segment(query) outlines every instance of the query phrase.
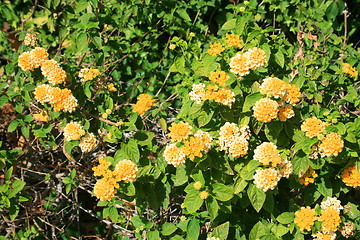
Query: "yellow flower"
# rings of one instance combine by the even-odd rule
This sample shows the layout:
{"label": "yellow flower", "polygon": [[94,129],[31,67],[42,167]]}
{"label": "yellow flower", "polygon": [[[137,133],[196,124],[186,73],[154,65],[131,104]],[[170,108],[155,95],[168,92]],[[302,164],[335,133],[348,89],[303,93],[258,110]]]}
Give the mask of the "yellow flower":
{"label": "yellow flower", "polygon": [[198,190],[201,189],[202,185],[203,184],[199,181],[196,181],[194,184],[194,188]]}
{"label": "yellow flower", "polygon": [[100,201],[109,200],[114,197],[116,192],[116,188],[118,187],[118,184],[115,184],[111,181],[105,178],[102,178],[97,181],[94,187],[94,194],[98,199],[99,197]]}
{"label": "yellow flower", "polygon": [[211,70],[209,79],[213,82],[223,87],[227,86],[226,85],[226,81],[231,78],[226,73],[226,72],[219,70],[215,70],[217,71],[212,71]]}
{"label": "yellow flower", "polygon": [[285,159],[282,159],[282,161],[278,166],[280,173],[280,177],[282,177],[289,178],[289,177],[293,170],[292,167],[292,163],[289,161]]}
{"label": "yellow flower", "polygon": [[115,165],[114,173],[116,181],[120,181],[131,182],[135,181],[136,177],[138,173],[138,169],[136,164],[129,160],[120,160],[122,161],[118,162],[116,166]]}
{"label": "yellow flower", "polygon": [[198,104],[199,104],[204,100],[205,92],[205,84],[201,83],[199,84],[193,84],[192,86],[192,90],[193,91],[189,92],[190,100],[194,101]]}
{"label": "yellow flower", "polygon": [[249,139],[250,135],[250,131],[248,126],[241,126],[241,128],[237,127],[235,123],[231,123],[227,122],[220,128],[219,136],[219,140],[218,145],[220,146],[220,150],[223,150],[228,151],[235,157],[240,157],[245,156],[248,152],[248,146],[249,144],[247,140]]}
{"label": "yellow flower", "polygon": [[87,81],[90,81],[97,77],[100,73],[101,72],[97,69],[89,68],[84,68],[82,69],[81,69],[78,76],[80,77],[80,81],[83,83]]}
{"label": "yellow flower", "polygon": [[256,47],[253,48],[248,50],[245,54],[247,54],[248,59],[249,63],[248,63],[250,68],[253,69],[261,67],[265,65],[266,61],[266,56],[265,52],[261,49]]}
{"label": "yellow flower", "polygon": [[262,98],[256,102],[254,108],[253,106],[254,113],[254,117],[259,121],[265,122],[269,122],[274,119],[278,117],[277,116],[279,110],[279,106],[277,102],[268,98]]}
{"label": "yellow flower", "polygon": [[139,113],[140,115],[144,115],[145,111],[149,110],[152,106],[155,106],[154,102],[156,101],[148,94],[140,94],[138,97],[137,103],[134,105],[133,106],[133,110],[131,111]]}
{"label": "yellow flower", "polygon": [[46,60],[42,62],[41,68],[42,74],[47,78],[50,83],[54,85],[56,84],[60,84],[64,82],[66,78],[66,73],[59,65],[55,60]]}
{"label": "yellow flower", "polygon": [[239,9],[240,12],[244,12],[245,11],[245,7],[243,6],[242,5]]}
{"label": "yellow flower", "polygon": [[222,43],[215,42],[217,43],[210,44],[210,48],[207,51],[207,53],[213,56],[215,56],[219,54],[225,50],[225,48],[220,44]]}
{"label": "yellow flower", "polygon": [[281,178],[277,170],[273,168],[268,168],[264,169],[257,169],[255,174],[253,177],[255,186],[259,188],[266,192],[267,191],[270,189],[272,190],[277,186],[278,182],[280,179]]}
{"label": "yellow flower", "polygon": [[107,161],[103,158],[100,158],[99,161],[99,166],[98,164],[97,166],[92,168],[93,172],[94,170],[94,176],[105,176],[103,177],[110,175],[111,169],[110,171],[109,167],[111,164],[111,163]]}
{"label": "yellow flower", "polygon": [[107,86],[110,91],[115,91],[113,92],[117,91],[117,89],[112,82],[111,84],[110,84]]}
{"label": "yellow flower", "polygon": [[172,142],[180,142],[183,140],[184,140],[191,134],[192,126],[191,126],[186,122],[181,121],[178,123],[172,123],[171,127],[169,127],[170,133],[169,132],[169,137],[170,137]]}
{"label": "yellow flower", "polygon": [[296,103],[300,101],[301,94],[300,89],[296,86],[292,84],[285,84],[285,88],[286,94],[281,98],[285,101],[291,104],[291,105],[295,105]]}
{"label": "yellow flower", "polygon": [[347,167],[342,173],[341,177],[343,182],[345,183],[345,185],[355,188],[356,188],[360,186],[360,174],[355,164],[351,166]]}
{"label": "yellow flower", "polygon": [[30,52],[25,52],[21,54],[18,59],[18,64],[21,68],[22,70],[27,71],[31,71],[35,69],[35,64],[33,60]]}
{"label": "yellow flower", "polygon": [[330,231],[326,232],[318,232],[314,234],[312,234],[313,239],[316,240],[335,240],[336,238],[336,233],[333,231]]}
{"label": "yellow flower", "polygon": [[315,117],[305,119],[301,126],[301,131],[305,132],[305,135],[310,138],[317,137],[323,132],[328,124],[318,119],[314,116]]}
{"label": "yellow flower", "polygon": [[41,111],[40,113],[36,114],[32,114],[32,115],[34,119],[34,120],[44,122],[48,122],[48,120],[49,116],[47,111],[45,110]]}
{"label": "yellow flower", "polygon": [[35,94],[34,99],[43,104],[47,102],[49,102],[49,94],[51,90],[51,87],[48,85],[42,84],[44,85],[37,86],[34,91],[34,96]]}
{"label": "yellow flower", "polygon": [[278,78],[276,77],[268,77],[263,80],[263,82],[260,87],[260,93],[267,95],[267,93],[270,97],[279,98],[283,97],[285,93],[285,87],[286,83]]}
{"label": "yellow flower", "polygon": [[314,180],[317,176],[318,178],[318,175],[314,170],[312,167],[309,167],[305,173],[300,177],[299,182],[301,184],[305,186],[308,186],[309,183],[314,183]]}
{"label": "yellow flower", "polygon": [[340,216],[340,212],[334,207],[329,207],[325,209],[323,209],[321,210],[321,214],[319,218],[318,219],[321,223],[321,230],[324,232],[334,231],[335,232],[340,225],[341,221]]}
{"label": "yellow flower", "polygon": [[68,88],[62,89],[56,87],[52,87],[51,89],[50,87],[49,98],[49,102],[54,105],[53,106],[55,111],[59,111],[61,110],[70,112],[74,111],[77,106],[78,106],[77,101],[77,100],[72,94],[71,90],[67,89]]}
{"label": "yellow flower", "polygon": [[35,46],[36,44],[37,38],[37,34],[35,34],[28,32],[25,37],[23,43],[28,46]]}
{"label": "yellow flower", "polygon": [[242,54],[238,53],[233,57],[232,57],[229,66],[230,64],[230,71],[241,76],[241,77],[249,74],[250,72],[250,63],[249,56],[246,54]]}
{"label": "yellow flower", "polygon": [[200,198],[205,200],[206,198],[207,200],[209,193],[207,191],[203,191],[199,193]]}
{"label": "yellow flower", "polygon": [[317,219],[315,209],[311,209],[308,205],[308,207],[301,207],[301,209],[295,212],[295,216],[294,223],[298,225],[301,231],[308,230],[306,231],[311,231],[311,227],[313,226],[316,219]]}
{"label": "yellow flower", "polygon": [[48,60],[48,54],[45,48],[37,47],[30,51],[31,57],[34,63],[35,67],[36,68],[42,66],[43,63]]}
{"label": "yellow flower", "polygon": [[66,140],[66,141],[75,140],[79,140],[81,136],[85,135],[85,131],[83,130],[81,125],[75,122],[71,122],[66,125],[64,129],[64,136]]}
{"label": "yellow flower", "polygon": [[163,154],[164,157],[166,161],[176,167],[177,166],[181,165],[186,162],[185,161],[186,157],[185,153],[180,149],[182,148],[177,147],[175,143],[172,144],[168,145],[167,145]]}
{"label": "yellow flower", "polygon": [[225,35],[226,39],[225,38],[225,43],[230,47],[234,46],[235,47],[241,47],[242,45],[242,40],[241,40],[239,35],[232,33],[231,34],[227,34]]}
{"label": "yellow flower", "polygon": [[344,146],[344,142],[341,138],[341,135],[340,135],[336,133],[329,133],[323,138],[321,143],[319,145],[319,150],[321,155],[325,156],[329,156],[333,155],[336,156],[342,151]]}
{"label": "yellow flower", "polygon": [[262,163],[264,165],[270,165],[270,163],[272,163],[271,165],[274,167],[282,162],[282,159],[277,149],[276,145],[271,142],[263,142],[263,143],[256,147],[255,151],[254,149],[254,154],[253,159],[258,161]]}
{"label": "yellow flower", "polygon": [[342,63],[342,70],[343,72],[348,74],[352,77],[354,77],[358,75],[358,72],[355,67],[351,67],[351,65],[347,63]]}
{"label": "yellow flower", "polygon": [[284,105],[279,107],[279,117],[280,121],[286,121],[287,119],[292,118],[295,114],[292,106],[288,104],[286,104]]}
{"label": "yellow flower", "polygon": [[98,144],[98,141],[93,133],[87,133],[80,141],[80,142],[79,146],[82,152],[89,152],[94,150]]}
{"label": "yellow flower", "polygon": [[212,142],[212,138],[209,133],[199,130],[193,135],[195,136],[190,137],[188,140],[184,141],[184,145],[182,149],[186,156],[188,156],[190,160],[194,160],[196,156],[197,157],[202,157],[203,155],[202,151],[203,152],[207,152],[211,147]]}

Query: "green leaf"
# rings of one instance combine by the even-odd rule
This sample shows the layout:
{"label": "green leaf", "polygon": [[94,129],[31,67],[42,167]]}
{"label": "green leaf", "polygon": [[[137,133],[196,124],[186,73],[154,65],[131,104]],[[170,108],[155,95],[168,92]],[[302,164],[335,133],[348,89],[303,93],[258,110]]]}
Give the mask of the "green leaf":
{"label": "green leaf", "polygon": [[261,93],[257,92],[250,94],[245,97],[245,100],[243,106],[243,112],[245,112],[250,111],[253,106],[254,106],[256,102],[262,98],[264,96]]}
{"label": "green leaf", "polygon": [[78,141],[65,141],[64,144],[63,151],[68,160],[74,161],[75,160],[73,156],[72,155],[72,149],[80,144],[79,143]]}
{"label": "green leaf", "polygon": [[12,188],[7,191],[7,194],[8,198],[12,198],[22,190],[26,184],[24,181],[18,180],[14,180],[11,186]]}
{"label": "green leaf", "polygon": [[191,22],[191,19],[186,11],[186,9],[177,9],[176,11],[179,15],[181,17],[185,20],[189,22]]}
{"label": "green leaf", "polygon": [[213,116],[214,112],[214,111],[209,110],[208,108],[204,108],[204,110],[200,112],[198,116],[197,115],[197,119],[199,127],[205,126],[206,124],[210,122]]}
{"label": "green leaf", "polygon": [[109,216],[112,221],[113,222],[117,222],[118,220],[119,215],[118,212],[117,208],[116,208],[113,206],[112,205],[109,209]]}
{"label": "green leaf", "polygon": [[214,219],[217,217],[219,209],[219,206],[217,200],[212,196],[210,194],[206,200],[206,206],[208,211],[211,218]]}
{"label": "green leaf", "polygon": [[185,165],[181,165],[177,167],[176,168],[176,174],[172,179],[174,183],[174,186],[180,186],[184,184],[188,181],[188,176],[185,169]]}
{"label": "green leaf", "polygon": [[195,189],[191,189],[186,196],[184,200],[184,205],[187,209],[190,212],[188,213],[193,213],[197,211],[202,205],[204,200],[200,198],[199,193],[200,195],[200,191],[199,191]]}
{"label": "green leaf", "polygon": [[9,209],[9,215],[11,220],[14,220],[18,215],[20,207],[16,202],[15,204],[12,200],[11,203],[11,205]]}
{"label": "green leaf", "polygon": [[237,194],[241,192],[245,189],[248,184],[248,182],[244,179],[239,176],[238,176],[235,181],[234,186],[234,194]]}
{"label": "green leaf", "polygon": [[134,161],[135,163],[139,163],[138,162],[140,158],[140,154],[138,146],[135,140],[134,139],[130,139],[128,143],[124,145],[124,152],[125,154],[127,159],[130,160]]}
{"label": "green leaf", "polygon": [[283,224],[288,224],[293,222],[295,217],[294,213],[290,212],[285,212],[281,214],[275,219],[280,223]]}
{"label": "green leaf", "polygon": [[66,195],[67,193],[68,195],[71,190],[71,186],[72,188],[71,184],[67,184],[65,188]]}
{"label": "green leaf", "polygon": [[146,239],[157,240],[161,240],[159,231],[157,230],[153,230],[155,231],[150,231],[146,233]]}
{"label": "green leaf", "polygon": [[184,74],[186,70],[185,69],[185,60],[184,56],[179,56],[181,57],[177,56],[173,64],[170,68],[169,71],[172,72],[178,72],[182,74]]}
{"label": "green leaf", "polygon": [[221,201],[226,201],[230,200],[233,196],[233,190],[232,188],[221,183],[215,183],[213,186],[212,194],[213,193],[215,197],[215,198]]}
{"label": "green leaf", "polygon": [[231,19],[224,23],[224,24],[221,28],[221,29],[226,30],[228,30],[236,28],[236,18],[232,19]]}
{"label": "green leaf", "polygon": [[191,219],[188,224],[187,229],[187,240],[197,240],[199,236],[200,232],[200,225],[198,220],[196,219]]}
{"label": "green leaf", "polygon": [[13,171],[13,167],[10,167],[7,171],[5,175],[5,180],[8,181],[9,181],[12,175]]}
{"label": "green leaf", "polygon": [[292,160],[293,170],[294,174],[298,176],[302,175],[309,167],[309,159],[306,155],[301,157],[296,154]]}
{"label": "green leaf", "polygon": [[331,182],[329,178],[322,178],[321,177],[320,182],[316,182],[317,190],[325,197],[331,197],[333,193],[333,187]]}
{"label": "green leaf", "polygon": [[172,223],[165,222],[162,226],[162,232],[161,230],[162,235],[167,236],[168,236],[174,233],[177,229],[177,227]]}
{"label": "green leaf", "polygon": [[259,222],[255,224],[251,230],[249,236],[249,240],[255,240],[265,235],[266,233],[266,227],[260,222]]}
{"label": "green leaf", "polygon": [[284,55],[280,49],[279,49],[275,55],[275,60],[278,65],[282,68],[284,67],[285,61]]}
{"label": "green leaf", "polygon": [[[272,142],[276,144],[278,142],[278,138],[283,128],[283,124],[280,122],[272,121],[274,122],[270,122],[266,124],[265,125],[265,134],[267,138],[270,142]],[[284,136],[280,136],[283,138],[284,138]]]}
{"label": "green leaf", "polygon": [[211,237],[219,238],[221,240],[226,240],[228,237],[230,224],[229,221],[226,222],[216,227],[211,234]]}
{"label": "green leaf", "polygon": [[0,107],[1,107],[9,100],[7,96],[4,95],[0,97]]}
{"label": "green leaf", "polygon": [[29,138],[30,136],[30,130],[29,125],[25,125],[21,126],[21,132],[25,138]]}
{"label": "green leaf", "polygon": [[247,192],[249,199],[252,205],[257,212],[259,212],[261,209],[266,199],[266,194],[263,190],[258,188],[253,184],[251,184],[248,189]]}
{"label": "green leaf", "polygon": [[14,120],[9,124],[8,128],[8,132],[12,132],[16,130],[19,124],[19,121],[18,120]]}

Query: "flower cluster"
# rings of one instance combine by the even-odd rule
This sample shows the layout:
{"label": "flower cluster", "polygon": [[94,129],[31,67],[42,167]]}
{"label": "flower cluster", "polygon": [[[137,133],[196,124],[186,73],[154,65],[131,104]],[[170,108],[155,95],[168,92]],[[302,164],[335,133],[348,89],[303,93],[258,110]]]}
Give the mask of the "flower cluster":
{"label": "flower cluster", "polygon": [[188,94],[190,95],[190,99],[194,101],[199,104],[203,101],[208,100],[212,100],[216,102],[221,103],[227,106],[231,107],[232,103],[234,103],[235,102],[234,93],[228,89],[224,88],[218,88],[220,87],[214,85],[210,85],[206,86],[205,84],[201,83],[199,84],[193,84],[192,89],[192,91]]}
{"label": "flower cluster", "polygon": [[210,44],[210,48],[207,51],[207,53],[213,56],[215,56],[219,54],[225,50],[225,49],[222,45],[222,44],[218,42],[214,42],[216,43]]}
{"label": "flower cluster", "polygon": [[137,103],[133,105],[133,110],[131,111],[139,113],[140,115],[144,115],[145,111],[149,110],[152,106],[155,106],[155,99],[154,99],[148,94],[141,94],[138,96]]}
{"label": "flower cluster", "polygon": [[315,117],[305,119],[301,126],[301,131],[303,131],[307,137],[313,138],[314,137],[319,137],[323,132],[328,125],[329,124],[318,119],[314,116]]}
{"label": "flower cluster", "polygon": [[114,92],[118,90],[117,89],[114,85],[113,83],[110,83],[107,87],[109,90]]}
{"label": "flower cluster", "polygon": [[98,141],[93,133],[89,133],[82,137],[80,141],[79,146],[82,152],[90,152],[94,150],[98,144]]}
{"label": "flower cluster", "polygon": [[252,70],[264,66],[266,62],[266,55],[265,53],[262,49],[255,47],[251,49],[250,49],[246,52],[244,54],[238,53],[233,57],[232,57],[229,66],[230,64],[230,71],[240,76],[241,77],[249,74],[251,69]]}
{"label": "flower cluster", "polygon": [[306,230],[311,232],[311,227],[314,225],[315,221],[319,221],[321,226],[320,231],[312,235],[313,238],[318,240],[329,239],[336,239],[336,233],[341,223],[340,212],[343,208],[340,201],[334,197],[329,197],[321,203],[321,209],[320,216],[317,216],[315,209],[309,207],[301,207],[301,209],[295,213],[295,217],[294,222],[302,231]]}
{"label": "flower cluster", "polygon": [[342,71],[347,74],[348,74],[352,77],[356,77],[358,74],[358,72],[355,67],[351,67],[351,65],[347,63],[342,63]]}
{"label": "flower cluster", "polygon": [[223,87],[227,86],[226,85],[226,81],[231,78],[230,77],[230,76],[226,74],[226,72],[219,70],[215,70],[217,71],[211,71],[210,74],[209,80],[210,80],[215,83]]}
{"label": "flower cluster", "polygon": [[35,99],[39,102],[43,104],[45,103],[49,103],[53,106],[55,111],[59,111],[61,110],[69,112],[73,112],[78,105],[77,100],[72,94],[71,90],[67,89],[68,88],[62,89],[61,89],[57,87],[53,87],[49,85],[43,84],[44,85],[37,86],[34,91]]}
{"label": "flower cluster", "polygon": [[311,183],[314,183],[315,178],[319,176],[318,175],[314,170],[312,167],[309,167],[305,173],[299,178],[299,183],[305,186],[307,186]]}
{"label": "flower cluster", "polygon": [[357,165],[352,165],[343,170],[343,171],[341,176],[342,180],[345,184],[346,185],[350,187],[356,188],[360,186],[360,174],[356,166]]}
{"label": "flower cluster", "polygon": [[79,123],[73,122],[71,122],[67,124],[64,129],[64,134],[63,132],[66,141],[77,140],[78,140],[82,137],[81,136],[85,135],[85,131],[81,128],[83,128]]}
{"label": "flower cluster", "polygon": [[[294,85],[286,83],[278,78],[274,77],[271,77],[264,79],[260,87],[260,93],[261,93],[267,96],[261,99],[255,103],[255,105],[253,108],[254,112],[254,116],[258,121],[269,122],[274,119],[278,117],[281,121],[285,121],[295,115],[294,111],[292,106],[299,102],[301,94],[300,89]],[[276,101],[271,99],[272,96]]]}
{"label": "flower cluster", "polygon": [[177,143],[172,143],[166,146],[163,155],[166,161],[170,164],[174,165],[175,167],[185,163],[186,157],[193,161],[197,157],[203,157],[203,152],[207,152],[210,150],[212,143],[212,138],[209,133],[199,130],[193,134],[192,130],[192,126],[185,122],[181,122],[177,123],[173,123],[170,128],[170,133],[171,141],[172,141]]}
{"label": "flower cluster", "polygon": [[99,158],[99,166],[93,167],[94,175],[97,176],[101,176],[104,178],[99,179],[96,183],[94,187],[94,195],[102,201],[105,200],[109,200],[115,196],[116,190],[119,186],[118,182],[122,181],[129,182],[134,182],[138,173],[138,169],[136,164],[129,160],[122,160],[117,163],[114,170],[109,169],[111,163],[107,161],[103,158]]}
{"label": "flower cluster", "polygon": [[318,146],[319,151],[322,157],[327,156],[332,156],[330,155],[338,156],[338,155],[343,149],[344,145],[344,141],[341,139],[341,135],[340,135],[337,133],[329,133],[322,139],[320,144]]}
{"label": "flower cluster", "polygon": [[352,237],[354,234],[355,227],[354,223],[350,222],[345,222],[341,230],[341,234],[346,238]]}
{"label": "flower cluster", "polygon": [[266,168],[264,169],[257,169],[255,175],[253,176],[254,180],[254,184],[259,188],[266,192],[267,191],[270,189],[273,190],[277,185],[281,177],[278,171],[274,168]]}
{"label": "flower cluster", "polygon": [[97,69],[89,68],[84,68],[82,69],[81,69],[78,75],[79,77],[81,82],[83,83],[87,81],[90,81],[97,77],[100,73],[101,72]]}
{"label": "flower cluster", "polygon": [[170,130],[169,137],[170,137],[172,142],[180,142],[183,140],[184,140],[191,134],[192,126],[191,126],[186,122],[181,121],[178,123],[173,123],[169,129]]}
{"label": "flower cluster", "polygon": [[36,68],[40,67],[45,60],[48,60],[48,54],[45,48],[37,47],[30,51],[22,53],[19,57],[18,60],[18,65],[25,71],[31,71],[35,69]]}
{"label": "flower cluster", "polygon": [[28,46],[35,46],[37,41],[37,34],[32,33],[28,32],[27,33],[23,41],[24,44]]}
{"label": "flower cluster", "polygon": [[220,128],[219,136],[219,140],[217,144],[220,146],[220,150],[223,150],[228,152],[234,156],[236,158],[245,156],[248,152],[248,148],[249,144],[248,141],[250,137],[250,133],[249,126],[242,126],[239,128],[235,123],[231,123],[227,122]]}
{"label": "flower cluster", "polygon": [[42,74],[46,77],[50,83],[54,85],[63,83],[65,81],[66,77],[66,73],[55,60],[46,60],[42,63],[41,68]]}
{"label": "flower cluster", "polygon": [[259,161],[264,165],[270,165],[270,162],[273,167],[274,167],[282,162],[282,159],[280,155],[276,145],[271,142],[263,142],[263,143],[256,147],[255,151],[254,149],[254,154],[253,159]]}
{"label": "flower cluster", "polygon": [[236,34],[232,33],[230,34],[226,34],[225,37],[226,37],[225,42],[226,43],[228,47],[238,47],[240,48],[242,46],[243,42],[240,38],[240,36]]}

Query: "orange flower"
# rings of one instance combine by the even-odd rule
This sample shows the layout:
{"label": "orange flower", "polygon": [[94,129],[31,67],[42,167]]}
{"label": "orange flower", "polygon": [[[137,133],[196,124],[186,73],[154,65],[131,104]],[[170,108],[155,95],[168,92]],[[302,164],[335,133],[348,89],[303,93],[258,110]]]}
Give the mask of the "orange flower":
{"label": "orange flower", "polygon": [[42,62],[41,68],[42,74],[46,77],[50,83],[54,85],[63,83],[65,81],[66,77],[66,73],[59,65],[55,60],[46,60]]}
{"label": "orange flower", "polygon": [[48,54],[45,48],[37,47],[30,51],[31,57],[34,63],[35,67],[36,68],[42,66],[43,63],[47,60],[48,60]]}
{"label": "orange flower", "polygon": [[186,156],[184,152],[183,152],[181,148],[177,147],[175,143],[169,145],[167,145],[163,154],[164,157],[166,161],[176,167],[177,166],[181,165],[184,163],[185,163]]}
{"label": "orange flower", "polygon": [[321,210],[321,214],[319,218],[318,219],[321,223],[321,230],[324,232],[334,231],[335,232],[340,225],[341,221],[340,216],[340,212],[334,207],[329,207],[325,209],[323,209]]}
{"label": "orange flower", "polygon": [[277,102],[268,98],[263,98],[259,100],[258,100],[253,108],[254,112],[254,117],[259,121],[265,122],[269,122],[274,119],[277,118],[277,115],[279,111],[279,106]]}
{"label": "orange flower", "polygon": [[286,121],[287,119],[292,118],[295,114],[292,106],[288,104],[286,104],[284,105],[279,107],[279,117],[280,121]]}
{"label": "orange flower", "polygon": [[37,38],[37,34],[35,34],[28,32],[25,37],[23,43],[28,46],[35,46],[36,44]]}
{"label": "orange flower", "polygon": [[83,136],[85,133],[85,131],[83,130],[81,125],[75,122],[71,122],[66,125],[64,129],[64,136],[66,140],[66,141],[75,140],[79,140],[81,136]]}
{"label": "orange flower", "polygon": [[219,54],[225,50],[225,48],[220,44],[222,43],[215,42],[217,43],[210,44],[210,48],[207,51],[207,53],[213,56],[215,56]]}
{"label": "orange flower", "polygon": [[242,40],[241,40],[239,35],[232,33],[231,34],[227,34],[225,35],[226,39],[225,38],[225,43],[230,47],[234,46],[235,47],[241,47],[242,45]]}
{"label": "orange flower", "polygon": [[118,184],[112,182],[107,180],[109,179],[103,178],[97,181],[94,187],[94,194],[98,199],[99,197],[100,201],[109,200],[114,197],[116,192],[116,188],[118,187]]}
{"label": "orange flower", "polygon": [[282,162],[282,159],[277,149],[276,145],[271,142],[263,142],[263,143],[256,147],[255,151],[254,149],[254,154],[253,159],[258,161],[262,163],[264,165],[270,165],[270,162],[273,167],[274,167]]}
{"label": "orange flower", "polygon": [[110,91],[115,91],[113,92],[117,91],[117,89],[112,82],[111,84],[110,84],[107,86]]}
{"label": "orange flower", "polygon": [[88,68],[84,68],[82,69],[81,69],[78,76],[80,77],[80,81],[83,83],[87,81],[93,80],[95,78],[100,74],[100,71],[97,69]]}
{"label": "orange flower", "polygon": [[185,139],[191,134],[192,126],[191,126],[186,122],[181,121],[178,123],[172,123],[171,127],[168,129],[170,130],[169,137],[170,137],[172,142],[180,142]]}
{"label": "orange flower", "polygon": [[305,186],[308,186],[309,183],[314,183],[314,180],[317,176],[318,178],[318,175],[314,170],[312,167],[309,167],[305,173],[303,174],[299,180],[299,183]]}
{"label": "orange flower", "polygon": [[209,150],[211,146],[212,140],[211,136],[207,133],[200,130],[194,134],[194,136],[189,138],[188,140],[184,141],[184,145],[182,149],[186,156],[188,156],[190,160],[194,160],[196,156],[197,157],[202,157],[203,155],[202,151],[206,151],[205,152]]}
{"label": "orange flower", "polygon": [[253,176],[254,180],[254,184],[259,188],[266,192],[267,191],[270,189],[272,190],[277,186],[278,182],[280,179],[281,178],[277,170],[273,168],[267,168],[265,169],[257,169],[255,175]]}
{"label": "orange flower", "polygon": [[269,94],[270,97],[279,98],[283,97],[285,93],[285,87],[286,83],[278,78],[276,77],[269,77],[265,79],[264,78],[263,82],[260,87],[260,93],[265,94],[263,95]]}
{"label": "orange flower", "polygon": [[319,145],[319,150],[321,155],[325,156],[329,156],[333,155],[336,156],[342,151],[344,146],[344,142],[341,138],[341,135],[340,135],[336,133],[329,133],[323,138],[321,143]]}
{"label": "orange flower", "polygon": [[129,160],[121,160],[115,167],[114,173],[116,181],[120,181],[131,182],[135,181],[136,177],[138,173],[138,169],[136,164]]}
{"label": "orange flower", "polygon": [[310,138],[317,137],[323,132],[328,124],[318,119],[314,116],[315,117],[305,119],[301,126],[301,131],[305,132],[305,135]]}
{"label": "orange flower", "polygon": [[355,164],[351,166],[347,167],[342,173],[341,177],[343,182],[348,186],[355,188],[356,188],[360,186],[360,174]]}
{"label": "orange flower", "polygon": [[82,152],[89,152],[94,150],[98,144],[98,141],[93,133],[87,133],[80,141],[80,142],[79,146]]}
{"label": "orange flower", "polygon": [[144,115],[145,111],[149,110],[152,106],[155,106],[154,102],[156,101],[148,94],[140,94],[138,97],[137,103],[134,105],[133,106],[133,110],[131,111],[139,113],[140,115]]}
{"label": "orange flower", "polygon": [[303,230],[311,231],[311,227],[313,226],[315,221],[318,218],[314,215],[316,214],[315,209],[311,209],[308,205],[308,207],[301,207],[301,209],[299,211],[295,212],[295,216],[294,223],[298,225],[300,229],[300,230],[305,231]]}
{"label": "orange flower", "polygon": [[241,77],[249,74],[250,72],[250,63],[248,55],[244,54],[237,53],[234,57],[232,57],[229,66],[230,64],[230,71],[241,76]]}
{"label": "orange flower", "polygon": [[351,65],[347,63],[342,63],[342,70],[343,72],[348,74],[352,77],[354,77],[358,75],[358,72],[355,67],[351,67]]}
{"label": "orange flower", "polygon": [[33,60],[30,52],[25,52],[21,54],[18,59],[18,64],[21,68],[22,70],[27,71],[31,71],[35,69],[35,64]]}
{"label": "orange flower", "polygon": [[199,193],[200,198],[205,200],[206,198],[207,200],[209,193],[207,191],[203,191]]}
{"label": "orange flower", "polygon": [[227,86],[226,85],[226,81],[231,78],[226,73],[226,72],[219,70],[215,70],[217,71],[212,71],[211,70],[209,79],[213,82],[223,87]]}
{"label": "orange flower", "polygon": [[49,94],[51,90],[51,87],[48,85],[42,84],[44,85],[37,86],[34,91],[34,99],[43,104],[47,102],[49,102],[50,98],[49,99]]}
{"label": "orange flower", "polygon": [[256,47],[253,48],[248,50],[246,53],[248,55],[249,63],[248,63],[251,69],[253,69],[261,67],[265,65],[266,61],[266,56],[265,52],[261,49]]}
{"label": "orange flower", "polygon": [[94,170],[94,176],[108,176],[112,174],[108,174],[112,171],[109,168],[109,167],[111,164],[111,163],[107,161],[103,158],[100,158],[99,161],[99,166],[98,164],[97,166],[92,168],[93,172]]}
{"label": "orange flower", "polygon": [[285,89],[286,93],[283,98],[283,100],[291,104],[291,105],[295,105],[296,103],[300,101],[301,94],[300,89],[296,86],[292,84],[285,84]]}

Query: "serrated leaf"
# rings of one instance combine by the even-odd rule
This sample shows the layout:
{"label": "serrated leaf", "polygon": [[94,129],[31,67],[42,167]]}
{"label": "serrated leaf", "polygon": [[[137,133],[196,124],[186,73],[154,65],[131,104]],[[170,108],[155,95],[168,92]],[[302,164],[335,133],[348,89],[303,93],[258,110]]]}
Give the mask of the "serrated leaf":
{"label": "serrated leaf", "polygon": [[216,227],[211,234],[211,237],[219,238],[221,240],[226,240],[228,237],[230,224],[228,221]]}
{"label": "serrated leaf", "polygon": [[226,201],[230,200],[233,196],[233,190],[232,188],[221,183],[216,183],[213,185],[213,189],[212,192],[216,199],[220,200],[221,201]]}
{"label": "serrated leaf", "polygon": [[199,236],[200,232],[200,225],[198,220],[196,219],[191,219],[188,224],[187,229],[187,240],[197,240]]}
{"label": "serrated leaf", "polygon": [[257,212],[259,212],[263,206],[263,205],[265,202],[266,198],[266,194],[263,190],[258,188],[253,184],[251,184],[248,189],[247,192],[249,199],[252,205]]}
{"label": "serrated leaf", "polygon": [[161,230],[162,235],[167,236],[168,236],[174,233],[177,229],[177,227],[172,223],[165,222],[162,226],[162,232]]}
{"label": "serrated leaf", "polygon": [[214,197],[210,195],[206,200],[206,206],[208,211],[211,218],[214,219],[217,217],[219,209],[219,205],[217,201]]}
{"label": "serrated leaf", "polygon": [[124,145],[124,152],[128,160],[132,160],[133,162],[138,163],[138,162],[140,158],[140,154],[138,146],[135,140],[134,139],[130,139],[128,143]]}
{"label": "serrated leaf", "polygon": [[193,213],[197,211],[202,205],[204,200],[200,198],[200,193],[198,190],[194,189],[193,189],[189,191],[184,200],[184,205],[187,209],[190,212],[188,213]]}

